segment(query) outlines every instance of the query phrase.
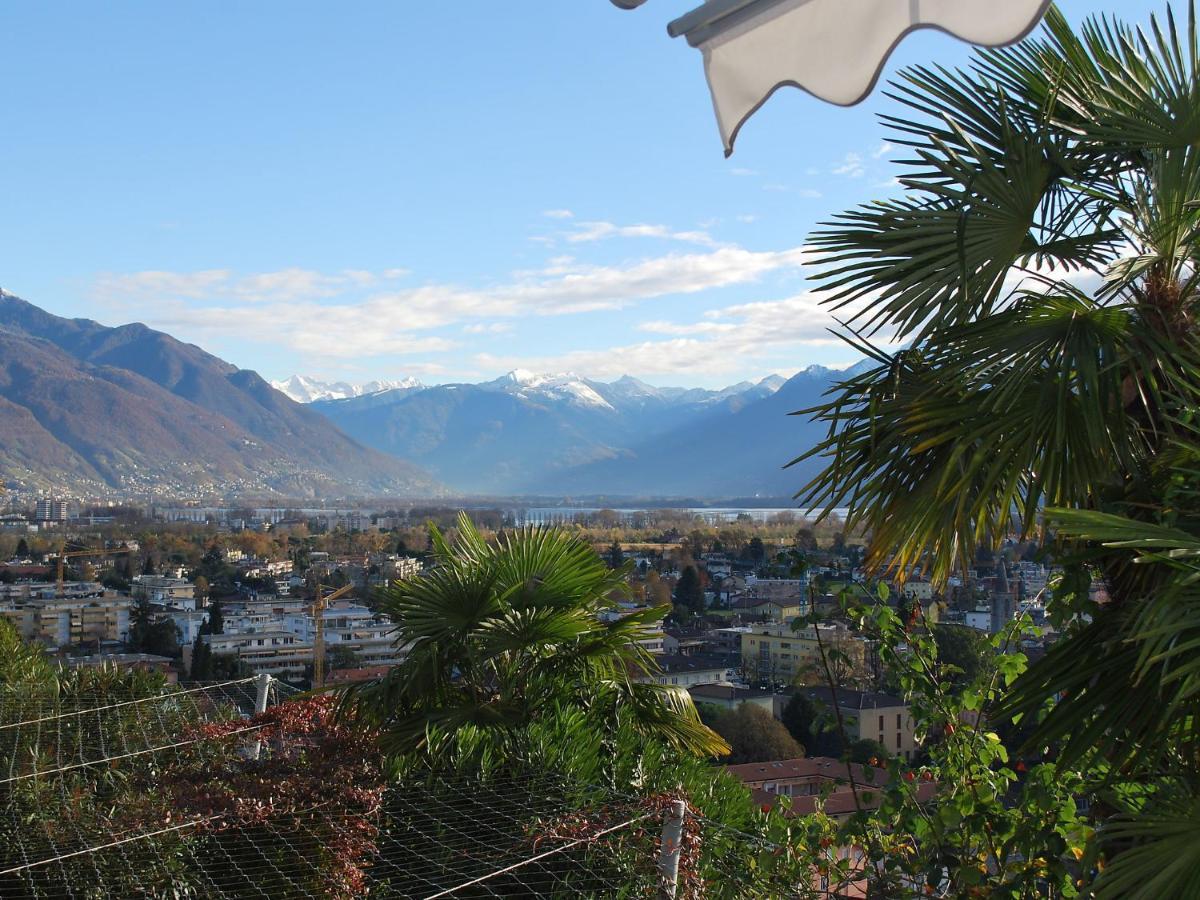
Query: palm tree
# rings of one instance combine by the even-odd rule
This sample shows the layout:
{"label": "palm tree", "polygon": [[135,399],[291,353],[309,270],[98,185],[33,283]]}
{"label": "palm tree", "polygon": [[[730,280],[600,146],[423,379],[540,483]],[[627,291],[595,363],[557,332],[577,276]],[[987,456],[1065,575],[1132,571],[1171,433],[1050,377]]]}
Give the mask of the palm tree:
{"label": "palm tree", "polygon": [[[1107,18],[1093,19],[1076,34],[1053,8],[1041,36],[1011,48],[980,52],[969,71],[917,68],[904,72],[890,94],[907,112],[883,117],[904,153],[901,197],[849,210],[815,234],[828,301],[844,318],[847,339],[873,361],[866,370],[845,380],[813,414],[829,424],[829,438],[805,456],[824,456],[827,467],[798,494],[811,506],[849,507],[848,525],[871,530],[869,566],[903,573],[920,566],[940,580],[968,566],[978,545],[996,547],[1010,533],[1050,535],[1065,573],[1051,608],[1069,633],[1016,683],[1007,711],[1039,717],[1050,698],[1061,697],[1034,734],[1038,743],[1061,743],[1061,760],[1102,767],[1132,819],[1113,818],[1100,837],[1125,851],[1097,886],[1115,897],[1194,895],[1200,859],[1200,578],[1194,554],[1200,527],[1200,318],[1200,57],[1194,7],[1184,28],[1168,13],[1141,31]],[[1101,582],[1111,600],[1099,606],[1088,598],[1091,579]],[[1121,869],[1155,873],[1156,880],[1117,877]],[[881,350],[879,337],[903,350]]]}
{"label": "palm tree", "polygon": [[380,679],[346,688],[341,699],[342,710],[382,729],[385,750],[398,755],[413,754],[434,765],[462,728],[487,735],[493,754],[519,754],[523,731],[541,718],[566,708],[585,713],[598,728],[610,728],[627,721],[645,735],[694,754],[723,754],[729,750],[720,737],[702,724],[688,694],[682,689],[634,680],[658,672],[652,656],[639,642],[651,634],[650,626],[664,618],[667,607],[603,617],[627,591],[628,565],[613,571],[585,541],[559,530],[532,528],[504,532],[493,542],[487,542],[465,514],[459,516],[456,541],[452,546],[435,526],[430,525],[435,566],[421,576],[395,583],[382,594],[382,607],[396,623],[395,640],[406,659]]}

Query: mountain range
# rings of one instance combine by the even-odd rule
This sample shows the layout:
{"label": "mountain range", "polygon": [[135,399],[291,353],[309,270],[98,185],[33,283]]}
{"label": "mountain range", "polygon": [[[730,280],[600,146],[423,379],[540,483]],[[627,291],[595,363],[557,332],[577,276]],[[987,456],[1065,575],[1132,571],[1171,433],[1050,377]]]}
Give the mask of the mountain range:
{"label": "mountain range", "polygon": [[824,436],[824,428],[790,412],[814,406],[846,372],[812,365],[789,379],[773,376],[716,390],[653,386],[628,375],[610,383],[570,374],[537,374],[519,369],[492,381],[427,386],[412,378],[356,385],[296,375],[274,385],[203,350],[141,324],[107,327],[91,320],[61,318],[0,290],[0,476],[17,488],[99,494],[152,492],[314,498],[464,494],[632,498],[782,497],[796,492],[815,472],[815,462],[782,468]]}
{"label": "mountain range", "polygon": [[345,432],[370,447],[413,461],[458,491],[477,494],[612,497],[778,497],[793,494],[816,472],[811,460],[786,470],[781,467],[824,437],[824,427],[789,413],[813,406],[846,373],[812,365],[787,380],[778,375],[717,390],[656,387],[629,376],[607,383],[570,374],[540,375],[518,369],[494,381],[428,386],[406,383],[401,387],[310,404]]}
{"label": "mountain range", "polygon": [[34,490],[119,491],[125,493],[190,490],[195,493],[214,492],[227,496],[274,494],[290,497],[343,497],[385,494],[426,496],[441,492],[441,486],[415,465],[359,444],[312,407],[301,405],[275,389],[253,371],[240,369],[196,347],[137,323],[111,328],[87,319],[58,318],[9,293],[0,290],[0,473],[11,485]]}
{"label": "mountain range", "polygon": [[420,382],[412,378],[396,380],[377,380],[359,384],[342,381],[328,382],[300,375],[294,375],[284,380],[270,382],[271,386],[299,403],[311,403],[315,401],[343,399],[390,390],[397,390],[424,387]]}

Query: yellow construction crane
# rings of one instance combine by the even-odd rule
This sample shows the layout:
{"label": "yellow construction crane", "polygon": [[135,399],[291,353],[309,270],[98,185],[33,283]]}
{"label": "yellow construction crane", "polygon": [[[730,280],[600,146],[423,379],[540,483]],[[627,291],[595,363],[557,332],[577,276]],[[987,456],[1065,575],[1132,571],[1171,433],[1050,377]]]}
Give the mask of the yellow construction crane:
{"label": "yellow construction crane", "polygon": [[61,599],[65,596],[64,579],[64,563],[66,559],[71,558],[94,556],[104,556],[126,554],[131,552],[127,549],[95,549],[72,551],[65,551],[65,541],[60,547],[57,557],[56,590],[56,598]]}
{"label": "yellow construction crane", "polygon": [[324,686],[325,666],[324,613],[329,602],[340,598],[353,591],[353,585],[346,585],[326,596],[322,596],[323,585],[317,584],[315,598],[312,606],[315,623],[315,635],[313,651],[313,675],[312,684],[314,690],[320,689]]}

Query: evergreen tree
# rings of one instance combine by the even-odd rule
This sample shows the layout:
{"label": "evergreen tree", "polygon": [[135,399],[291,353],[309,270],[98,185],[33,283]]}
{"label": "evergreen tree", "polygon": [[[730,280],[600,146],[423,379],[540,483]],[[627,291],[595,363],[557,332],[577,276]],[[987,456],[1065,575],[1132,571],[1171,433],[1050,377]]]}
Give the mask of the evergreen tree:
{"label": "evergreen tree", "polygon": [[608,560],[611,567],[615,569],[621,567],[625,561],[625,556],[622,548],[620,542],[614,540],[608,552]]}
{"label": "evergreen tree", "polygon": [[795,539],[795,546],[798,550],[805,551],[813,551],[819,549],[816,537],[812,528],[808,527],[802,527],[796,532]]}
{"label": "evergreen tree", "polygon": [[686,566],[675,588],[674,597],[677,604],[687,607],[695,615],[702,615],[705,610],[704,594],[698,571],[694,566]]}
{"label": "evergreen tree", "polygon": [[16,556],[22,560],[28,558],[30,554],[29,546],[25,538],[21,538],[18,542],[16,550]]}
{"label": "evergreen tree", "polygon": [[215,634],[224,634],[223,615],[223,610],[220,598],[213,600],[209,608],[209,618],[207,623],[203,626],[209,629],[208,633]]}
{"label": "evergreen tree", "polygon": [[803,691],[794,692],[781,713],[780,720],[795,740],[807,748],[812,748],[815,743],[815,737],[819,712],[816,706]]}
{"label": "evergreen tree", "polygon": [[153,623],[153,611],[149,599],[143,596],[136,599],[130,611],[130,621],[128,637],[128,644],[136,651],[142,651],[148,642]]}
{"label": "evergreen tree", "polygon": [[207,623],[202,625],[193,644],[192,658],[189,676],[192,681],[206,681],[212,679],[212,659],[210,646],[203,639],[206,633]]}

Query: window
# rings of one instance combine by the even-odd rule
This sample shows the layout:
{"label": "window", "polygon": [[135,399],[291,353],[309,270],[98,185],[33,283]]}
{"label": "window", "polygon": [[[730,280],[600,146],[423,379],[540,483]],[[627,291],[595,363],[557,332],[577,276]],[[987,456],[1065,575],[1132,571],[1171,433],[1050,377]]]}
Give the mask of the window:
{"label": "window", "polygon": [[897,731],[896,736],[896,748],[898,751],[901,747],[901,733]]}
{"label": "window", "polygon": [[896,728],[899,729],[901,728],[902,716],[901,714],[896,714]]}
{"label": "window", "polygon": [[878,718],[878,727],[881,732],[884,728],[884,716],[881,714]]}

